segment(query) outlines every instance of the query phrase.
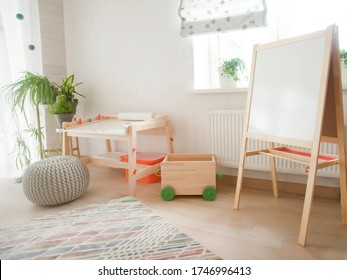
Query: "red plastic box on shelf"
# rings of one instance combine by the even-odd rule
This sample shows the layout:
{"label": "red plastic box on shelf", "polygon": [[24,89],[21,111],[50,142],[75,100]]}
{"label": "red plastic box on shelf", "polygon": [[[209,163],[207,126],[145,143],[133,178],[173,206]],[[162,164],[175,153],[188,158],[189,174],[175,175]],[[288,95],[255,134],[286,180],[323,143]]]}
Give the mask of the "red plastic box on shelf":
{"label": "red plastic box on shelf", "polygon": [[[136,159],[137,164],[152,165],[154,165],[160,163],[164,160],[166,155],[164,154],[157,153],[137,152],[136,156],[137,160]],[[137,179],[138,182],[147,183],[153,183],[158,182],[161,180],[160,176],[159,176],[155,174],[151,174],[149,175],[138,180]],[[127,155],[123,155],[120,157],[120,161],[124,162],[128,162],[128,155],[126,154]],[[128,169],[126,169],[125,172],[127,179],[128,177]]]}

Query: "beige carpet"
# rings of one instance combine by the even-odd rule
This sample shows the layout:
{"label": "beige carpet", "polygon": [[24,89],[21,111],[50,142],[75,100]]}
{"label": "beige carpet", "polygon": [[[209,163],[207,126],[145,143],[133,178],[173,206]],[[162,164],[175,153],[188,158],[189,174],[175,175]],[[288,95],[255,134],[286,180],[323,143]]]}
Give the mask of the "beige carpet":
{"label": "beige carpet", "polygon": [[113,200],[105,204],[92,205],[74,210],[38,218],[7,228],[0,229],[0,256],[1,260],[8,259],[112,259],[119,260],[142,259],[187,259],[191,260],[206,259],[219,259],[216,255],[166,221],[133,197],[126,197]]}

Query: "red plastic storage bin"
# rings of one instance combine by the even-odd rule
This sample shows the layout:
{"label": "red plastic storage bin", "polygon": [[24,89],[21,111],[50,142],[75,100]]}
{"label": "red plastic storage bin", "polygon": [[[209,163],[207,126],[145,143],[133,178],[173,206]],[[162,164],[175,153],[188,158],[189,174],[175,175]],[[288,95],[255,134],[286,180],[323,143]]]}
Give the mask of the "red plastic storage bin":
{"label": "red plastic storage bin", "polygon": [[[160,163],[165,159],[166,155],[164,154],[157,153],[137,152],[136,157],[136,162],[139,164],[150,165],[154,165]],[[155,174],[151,174],[147,176],[137,180],[138,182],[147,183],[151,183],[160,182],[161,178],[157,175]],[[128,155],[126,154],[127,155],[123,155],[120,157],[120,161],[124,162],[128,162]],[[126,177],[128,178],[128,169],[126,169],[125,172]]]}

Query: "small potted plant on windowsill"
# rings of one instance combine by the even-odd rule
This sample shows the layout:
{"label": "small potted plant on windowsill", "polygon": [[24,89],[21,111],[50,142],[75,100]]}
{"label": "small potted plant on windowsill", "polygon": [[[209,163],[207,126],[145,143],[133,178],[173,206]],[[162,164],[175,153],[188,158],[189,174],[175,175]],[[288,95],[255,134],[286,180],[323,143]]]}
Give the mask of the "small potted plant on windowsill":
{"label": "small potted plant on windowsill", "polygon": [[245,63],[241,58],[237,57],[238,58],[227,59],[229,60],[223,60],[219,68],[220,80],[220,85],[222,88],[225,87],[236,87],[238,81],[241,81],[242,79],[246,79],[246,77],[245,73],[246,67]]}

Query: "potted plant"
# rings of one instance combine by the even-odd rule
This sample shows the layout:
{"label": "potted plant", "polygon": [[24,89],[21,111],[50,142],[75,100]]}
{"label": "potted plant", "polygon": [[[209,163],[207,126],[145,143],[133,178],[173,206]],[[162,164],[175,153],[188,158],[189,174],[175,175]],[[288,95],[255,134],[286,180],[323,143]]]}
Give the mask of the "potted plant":
{"label": "potted plant", "polygon": [[64,96],[66,101],[72,104],[73,108],[73,113],[76,114],[76,108],[78,103],[78,99],[75,96],[75,94],[85,98],[85,96],[77,92],[76,89],[77,86],[82,84],[81,82],[79,83],[73,84],[74,82],[74,74],[71,75],[62,79],[62,83],[59,85],[55,83],[52,83],[57,90],[58,91],[58,95],[60,95]]}
{"label": "potted plant", "polygon": [[340,56],[341,70],[342,82],[343,84],[347,84],[347,51],[343,49],[341,49],[340,52]]}
{"label": "potted plant", "polygon": [[[38,147],[40,159],[44,158],[43,140],[43,136],[40,117],[40,112],[39,105],[44,103],[53,104],[54,100],[54,91],[50,82],[47,77],[27,71],[23,76],[14,83],[4,87],[7,93],[7,99],[12,108],[13,113],[19,108],[19,113],[23,115],[27,125],[27,129],[18,133],[18,138],[22,144],[21,146],[25,145],[22,135],[23,132],[29,132],[34,135],[38,143]],[[31,104],[34,108],[36,116],[36,124],[29,123],[29,119],[27,115],[26,105],[27,103]],[[16,162],[20,161],[22,147],[17,153],[17,157]],[[29,164],[28,160],[25,160],[26,164],[25,165]]]}
{"label": "potted plant", "polygon": [[219,69],[221,86],[224,87],[232,87],[230,86],[236,87],[236,83],[245,77],[245,74],[246,66],[244,62],[241,58],[237,57],[238,58],[227,59],[229,60],[223,60],[221,64]]}
{"label": "potted plant", "polygon": [[58,128],[62,128],[62,123],[65,122],[71,122],[74,116],[73,110],[73,106],[71,102],[67,100],[66,96],[62,94],[59,94],[56,99],[56,102],[52,105],[51,112],[53,114],[54,114],[58,124]]}
{"label": "potted plant", "polygon": [[340,52],[340,58],[341,64],[345,67],[347,67],[347,51],[346,51],[343,49],[341,49]]}

